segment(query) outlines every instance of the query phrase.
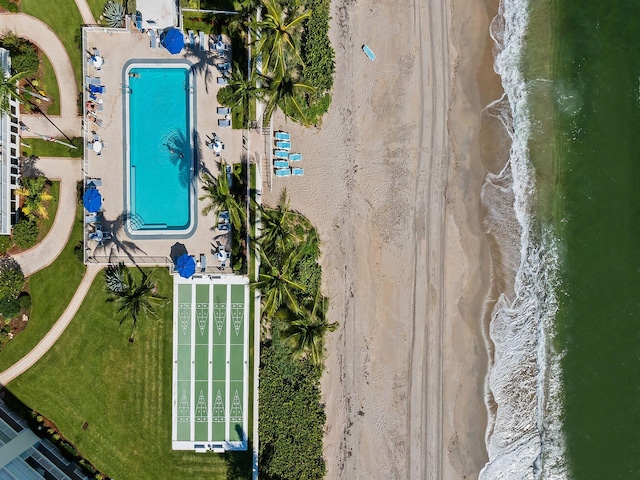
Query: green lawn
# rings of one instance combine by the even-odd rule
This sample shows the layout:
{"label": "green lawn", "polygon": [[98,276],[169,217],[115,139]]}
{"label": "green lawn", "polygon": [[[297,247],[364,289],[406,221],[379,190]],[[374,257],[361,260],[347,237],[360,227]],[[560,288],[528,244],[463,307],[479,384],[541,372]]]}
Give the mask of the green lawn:
{"label": "green lawn", "polygon": [[22,12],[38,18],[50,26],[63,43],[67,51],[75,73],[78,89],[82,84],[81,80],[82,70],[81,31],[80,27],[83,22],[74,0],[51,0],[47,1],[39,0],[22,0],[21,5]]}
{"label": "green lawn", "polygon": [[[119,326],[115,305],[106,302],[103,273],[96,278],[78,313],[56,344],[37,364],[9,385],[9,390],[28,406],[41,412],[56,423],[66,437],[98,468],[119,480],[148,478],[161,479],[201,479],[228,478],[224,455],[171,451],[172,351],[172,301],[158,309],[158,318],[140,319],[135,343],[129,343],[130,323]],[[172,299],[172,281],[167,269],[158,269],[154,277],[158,283],[159,295]],[[86,431],[81,428],[85,420],[89,425]]]}
{"label": "green lawn", "polygon": [[[83,148],[80,147],[73,149],[59,143],[45,140],[40,138],[22,138],[22,143],[29,145],[29,147],[22,146],[23,155],[26,156],[34,155],[38,157],[63,157],[80,158],[83,154]],[[61,141],[68,143],[70,142],[65,138],[57,138]]]}
{"label": "green lawn", "polygon": [[100,17],[104,11],[104,7],[108,0],[87,0],[87,2],[95,20],[97,23],[101,23],[100,21]]}
{"label": "green lawn", "polygon": [[41,83],[39,87],[44,90],[47,96],[52,101],[46,103],[46,109],[44,101],[40,106],[48,115],[60,115],[60,96],[57,79],[51,63],[47,56],[42,51],[40,57],[41,67],[40,71],[41,73]]}
{"label": "green lawn", "polygon": [[4,370],[15,363],[34,347],[50,329],[66,308],[81,281],[84,274],[85,268],[76,258],[74,254],[74,245],[82,239],[82,207],[78,205],[77,220],[74,226],[70,239],[60,256],[48,267],[32,275],[29,279],[31,296],[33,303],[32,311],[27,328],[8,343],[0,353],[0,371]]}

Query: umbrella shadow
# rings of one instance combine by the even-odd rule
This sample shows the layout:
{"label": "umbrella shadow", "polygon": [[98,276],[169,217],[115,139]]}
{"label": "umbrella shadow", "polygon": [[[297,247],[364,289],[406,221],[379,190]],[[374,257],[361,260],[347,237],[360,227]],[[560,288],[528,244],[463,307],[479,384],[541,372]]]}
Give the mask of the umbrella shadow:
{"label": "umbrella shadow", "polygon": [[174,264],[176,263],[178,258],[179,258],[183,255],[188,253],[186,247],[183,243],[177,242],[175,244],[171,246],[170,252],[170,256]]}

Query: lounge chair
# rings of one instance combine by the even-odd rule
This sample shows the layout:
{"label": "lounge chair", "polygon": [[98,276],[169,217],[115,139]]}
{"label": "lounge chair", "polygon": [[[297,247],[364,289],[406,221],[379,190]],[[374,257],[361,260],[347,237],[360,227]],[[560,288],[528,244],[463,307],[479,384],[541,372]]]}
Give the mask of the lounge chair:
{"label": "lounge chair", "polygon": [[275,150],[274,153],[275,158],[288,160],[289,156],[288,152],[283,150]]}
{"label": "lounge chair", "polygon": [[205,254],[200,254],[200,270],[201,272],[205,272],[207,263],[206,256]]}
{"label": "lounge chair", "polygon": [[219,217],[223,219],[227,219],[227,221],[230,217],[229,212],[226,210],[220,212]]}
{"label": "lounge chair", "polygon": [[85,223],[90,224],[95,223],[99,221],[99,214],[94,214],[96,215],[85,215]]}
{"label": "lounge chair", "polygon": [[290,135],[288,132],[278,131],[274,134],[276,140],[287,141],[291,140],[290,139]]}
{"label": "lounge chair", "polygon": [[100,178],[88,178],[87,181],[86,186],[89,187],[100,187],[102,186],[102,182]]}
{"label": "lounge chair", "polygon": [[228,79],[224,77],[217,77],[217,84],[220,85],[228,85]]}
{"label": "lounge chair", "polygon": [[221,127],[227,127],[231,126],[231,121],[228,119],[218,119],[218,126]]}
{"label": "lounge chair", "polygon": [[217,107],[217,114],[220,115],[226,115],[230,114],[230,108],[228,107]]}
{"label": "lounge chair", "polygon": [[193,30],[189,30],[188,33],[188,43],[189,47],[193,48],[195,45],[195,34]]}
{"label": "lounge chair", "polygon": [[301,153],[289,153],[288,161],[301,161],[303,157]]}
{"label": "lounge chair", "polygon": [[231,229],[231,225],[229,224],[219,224],[218,227],[219,230],[224,231],[230,231]]}
{"label": "lounge chair", "polygon": [[375,55],[368,45],[364,44],[362,47],[362,49],[363,51],[372,62],[375,61],[376,57]]}
{"label": "lounge chair", "polygon": [[275,171],[275,175],[278,177],[286,177],[290,176],[291,172],[292,171],[288,168],[284,168],[280,169],[276,169]]}
{"label": "lounge chair", "polygon": [[102,94],[105,93],[105,86],[101,85],[97,85],[91,84],[89,86],[89,91],[92,93],[98,93]]}
{"label": "lounge chair", "polygon": [[224,62],[226,63],[218,64],[216,65],[217,69],[221,72],[228,72],[231,68],[231,64],[228,62]]}
{"label": "lounge chair", "polygon": [[274,166],[277,168],[289,168],[289,164],[287,160],[277,160],[275,161],[274,162]]}
{"label": "lounge chair", "polygon": [[88,85],[100,85],[101,81],[100,77],[96,77],[86,76],[85,79],[85,83]]}
{"label": "lounge chair", "polygon": [[291,147],[291,143],[287,141],[277,141],[276,144],[276,148],[278,149],[285,150],[289,150]]}
{"label": "lounge chair", "polygon": [[150,29],[149,31],[150,41],[150,47],[153,49],[157,48],[158,44],[158,38],[155,30],[154,29]]}
{"label": "lounge chair", "polygon": [[304,171],[303,168],[292,168],[291,171],[293,176],[302,176],[304,175]]}
{"label": "lounge chair", "polygon": [[199,49],[200,51],[204,51],[206,46],[208,46],[207,43],[204,32],[200,31],[198,33],[198,37]]}
{"label": "lounge chair", "polygon": [[135,21],[136,27],[139,31],[143,32],[144,31],[142,25],[142,15],[140,11],[137,11],[135,17]]}

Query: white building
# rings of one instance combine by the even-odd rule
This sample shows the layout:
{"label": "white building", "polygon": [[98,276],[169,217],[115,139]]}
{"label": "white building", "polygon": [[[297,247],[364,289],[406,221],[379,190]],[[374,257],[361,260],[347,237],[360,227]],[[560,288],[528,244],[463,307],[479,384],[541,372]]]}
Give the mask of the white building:
{"label": "white building", "polygon": [[[14,194],[14,190],[18,187],[20,171],[19,163],[20,153],[19,104],[15,98],[10,97],[10,113],[0,115],[0,235],[7,235],[11,233],[11,229],[14,222],[15,214],[19,207],[19,198]],[[11,60],[8,50],[0,48],[0,58],[1,74],[11,75]]]}

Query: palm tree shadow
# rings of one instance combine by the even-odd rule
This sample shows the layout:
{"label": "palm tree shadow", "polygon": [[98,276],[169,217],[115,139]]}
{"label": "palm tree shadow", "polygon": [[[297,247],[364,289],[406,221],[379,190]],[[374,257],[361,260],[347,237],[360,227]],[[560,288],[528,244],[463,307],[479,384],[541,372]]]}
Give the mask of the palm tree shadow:
{"label": "palm tree shadow", "polygon": [[[169,150],[169,161],[178,168],[178,180],[183,187],[188,187],[193,185],[194,180],[193,178],[194,164],[191,159],[191,143],[186,135],[180,132],[174,135],[162,145]],[[198,148],[194,149],[195,162],[197,160]],[[197,139],[194,134],[194,143]]]}
{"label": "palm tree shadow", "polygon": [[201,144],[202,140],[199,132],[194,132],[194,160],[197,167],[197,175],[204,174],[212,175],[208,167],[205,163],[204,154],[203,150],[199,147]]}
{"label": "palm tree shadow", "polygon": [[122,254],[126,256],[135,264],[135,254],[146,255],[146,252],[138,247],[133,241],[125,240],[125,228],[126,222],[132,218],[128,212],[121,214],[112,221],[105,219],[102,220],[103,230],[111,233],[111,238],[105,241],[101,249],[105,255],[109,257],[110,261],[115,258],[120,257]]}
{"label": "palm tree shadow", "polygon": [[38,157],[34,155],[31,155],[27,157],[21,157],[21,171],[23,177],[35,178],[40,176],[44,176],[43,172],[37,167]]}
{"label": "palm tree shadow", "polygon": [[[247,440],[247,450],[241,451],[227,451],[225,454],[225,460],[227,464],[227,479],[237,480],[241,480],[252,478],[252,473],[254,464],[252,442]],[[246,434],[240,425],[236,425],[235,428],[237,433],[240,438],[246,438]]]}
{"label": "palm tree shadow", "polygon": [[193,60],[194,56],[196,59],[191,68],[195,74],[202,75],[204,80],[206,93],[209,94],[209,85],[213,83],[214,75],[217,71],[215,64],[220,61],[221,57],[218,53],[212,50],[205,50],[201,51],[197,48],[187,48],[184,57]]}

